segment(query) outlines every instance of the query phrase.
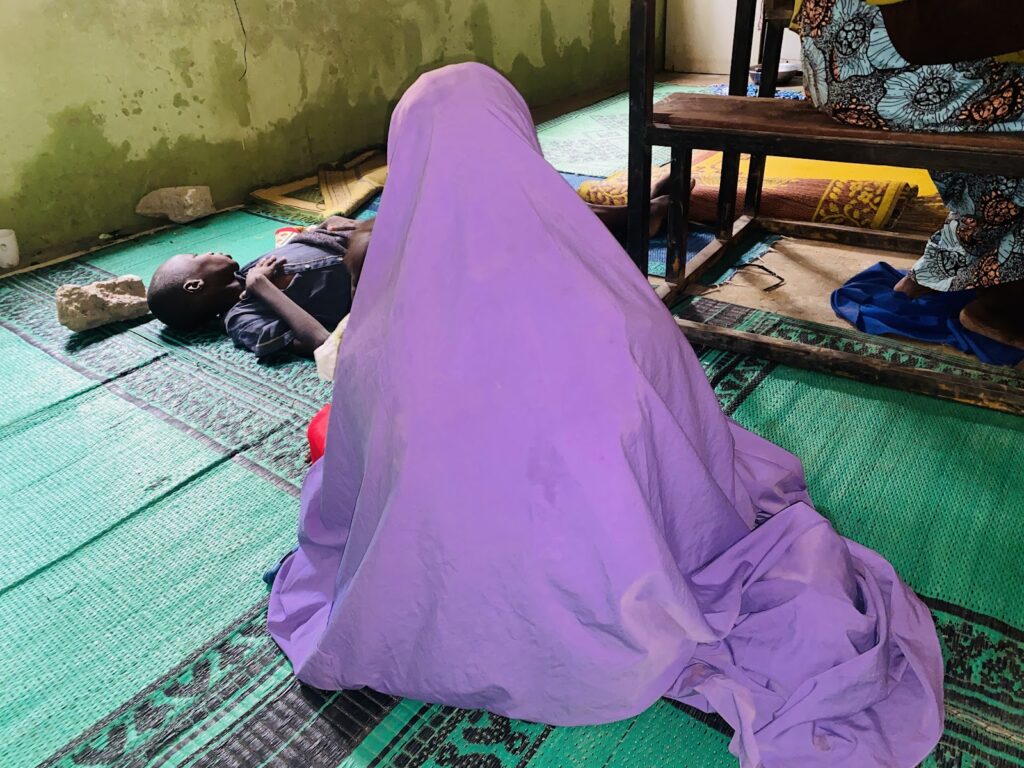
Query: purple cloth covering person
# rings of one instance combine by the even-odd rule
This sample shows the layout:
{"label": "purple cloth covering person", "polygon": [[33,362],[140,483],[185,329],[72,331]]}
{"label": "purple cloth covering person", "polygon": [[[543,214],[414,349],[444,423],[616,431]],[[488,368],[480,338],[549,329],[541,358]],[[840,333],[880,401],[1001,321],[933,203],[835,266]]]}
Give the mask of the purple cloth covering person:
{"label": "purple cloth covering person", "polygon": [[461,64],[424,74],[403,97],[392,118],[388,149],[390,173],[338,364],[326,455],[311,468],[303,488],[298,550],[285,562],[272,590],[268,626],[302,681],[325,690],[369,687],[391,694],[559,725],[597,724],[635,716],[664,695],[720,713],[736,731],[731,748],[745,768],[915,766],[936,744],[942,731],[942,663],[931,614],[879,555],[839,536],[810,504],[799,460],[725,418],[693,352],[666,310],[609,232],[542,157],[526,103],[502,76],[480,64]]}

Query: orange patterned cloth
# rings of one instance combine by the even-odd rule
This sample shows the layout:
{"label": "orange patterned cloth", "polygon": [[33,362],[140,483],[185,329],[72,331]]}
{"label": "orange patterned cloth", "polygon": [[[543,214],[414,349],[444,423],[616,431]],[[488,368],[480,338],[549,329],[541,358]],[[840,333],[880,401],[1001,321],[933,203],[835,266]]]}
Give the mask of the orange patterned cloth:
{"label": "orange patterned cloth", "polygon": [[[626,206],[628,197],[628,172],[624,170],[615,173],[606,179],[585,182],[580,186],[578,191],[581,197],[590,204],[606,206]],[[668,176],[669,170],[668,166],[655,166],[652,170],[652,186]]]}
{"label": "orange patterned cloth", "polygon": [[[907,204],[917,196],[918,187],[905,181],[858,179],[820,179],[769,177],[764,180],[761,214],[766,217],[883,230],[893,228]],[[722,153],[695,152],[693,177],[696,183],[691,198],[691,220],[703,224],[714,224],[717,217],[717,205]],[[619,171],[605,180],[584,182],[579,189],[580,196],[590,204],[610,206],[625,206],[628,198],[628,176],[626,171]],[[747,163],[741,165],[738,205],[741,209],[745,200],[746,173]],[[668,175],[668,166],[660,166],[652,170],[652,184]]]}

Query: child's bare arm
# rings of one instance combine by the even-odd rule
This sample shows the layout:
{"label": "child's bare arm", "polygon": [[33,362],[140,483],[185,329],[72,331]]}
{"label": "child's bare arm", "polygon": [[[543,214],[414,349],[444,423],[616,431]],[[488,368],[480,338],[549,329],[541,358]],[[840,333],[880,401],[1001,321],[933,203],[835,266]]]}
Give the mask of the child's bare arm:
{"label": "child's bare arm", "polygon": [[246,290],[259,298],[274,310],[289,327],[295,336],[291,349],[297,353],[308,356],[327,339],[329,333],[317,320],[293,301],[270,279],[280,267],[281,261],[275,257],[266,257],[249,269],[246,281]]}
{"label": "child's bare arm", "polygon": [[357,286],[375,222],[376,217],[359,221],[336,216],[332,216],[326,220],[319,226],[329,231],[343,231],[348,232],[349,238],[348,248],[344,258],[344,262],[352,278],[352,290],[353,296]]}

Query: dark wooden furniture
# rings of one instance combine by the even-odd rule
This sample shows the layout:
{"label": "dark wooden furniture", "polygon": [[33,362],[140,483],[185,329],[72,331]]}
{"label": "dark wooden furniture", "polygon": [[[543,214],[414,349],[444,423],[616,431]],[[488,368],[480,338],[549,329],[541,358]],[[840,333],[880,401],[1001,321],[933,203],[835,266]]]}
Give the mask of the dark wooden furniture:
{"label": "dark wooden furniture", "polygon": [[[767,219],[759,215],[766,155],[1017,176],[1024,176],[1024,137],[1011,134],[919,134],[887,132],[841,125],[803,101],[774,98],[784,29],[789,23],[786,9],[770,10],[766,15],[761,82],[758,97],[747,97],[748,64],[752,51],[756,0],[738,0],[728,96],[679,93],[653,105],[654,0],[631,0],[628,253],[640,269],[648,275],[651,151],[653,145],[671,147],[671,160],[666,281],[674,286],[674,296],[716,264],[737,253],[750,236],[771,233],[908,253],[922,253],[926,238],[846,227]],[[735,339],[735,335],[707,327],[698,334],[691,328],[688,333],[704,344],[771,358],[800,367],[864,372],[863,378],[906,388],[906,375],[891,376],[866,359],[813,347],[793,350],[762,337]],[[723,151],[723,166],[718,205],[717,238],[687,264],[686,256],[692,153],[696,148]],[[952,378],[945,387],[929,384],[918,390],[930,394],[990,406],[994,394],[956,390],[967,385]],[[751,154],[744,211],[735,211],[740,153]],[[1024,414],[1024,403],[1017,397],[1010,409]]]}
{"label": "dark wooden furniture", "polygon": [[[686,179],[693,148],[720,150],[737,158],[740,151],[752,153],[759,162],[759,173],[750,173],[750,200],[740,220],[732,221],[729,206],[718,206],[727,216],[720,223],[719,239],[707,248],[687,269],[684,264],[687,221],[683,215],[675,218],[676,231],[670,231],[669,282],[692,281],[724,253],[732,235],[740,234],[735,225],[742,221],[742,227],[814,238],[819,231],[827,240],[870,247],[904,250],[912,252],[922,250],[925,239],[898,238],[887,232],[811,224],[800,226],[759,219],[760,188],[763,178],[763,155],[769,155],[995,174],[1024,174],[1024,139],[1014,134],[925,134],[897,133],[840,125],[805,101],[678,93],[656,104],[646,136],[651,143],[671,145],[681,177]],[[688,185],[683,185],[677,210],[687,210]],[[735,185],[723,185],[719,195],[735,197]]]}

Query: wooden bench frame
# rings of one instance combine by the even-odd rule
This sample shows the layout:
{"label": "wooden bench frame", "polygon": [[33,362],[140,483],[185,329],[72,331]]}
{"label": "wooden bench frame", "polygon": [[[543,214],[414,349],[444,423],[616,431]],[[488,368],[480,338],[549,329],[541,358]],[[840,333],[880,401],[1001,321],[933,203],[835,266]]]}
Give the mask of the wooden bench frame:
{"label": "wooden bench frame", "polygon": [[[653,103],[655,37],[654,32],[655,0],[631,0],[630,23],[628,253],[644,274],[650,274],[648,265],[652,145],[668,146],[671,151],[666,277],[666,303],[677,301],[687,286],[715,265],[735,256],[751,238],[769,233],[914,254],[923,252],[927,237],[822,224],[765,219],[759,215],[766,154],[918,168],[923,166],[982,173],[999,169],[1006,173],[1024,175],[1024,141],[1011,152],[991,152],[991,139],[981,137],[976,151],[969,136],[956,136],[939,149],[923,148],[919,136],[877,132],[848,139],[840,134],[850,130],[836,124],[831,136],[807,136],[799,139],[720,126],[688,124],[684,115],[673,124],[672,115],[656,114]],[[1024,415],[1024,391],[969,381],[959,377],[894,367],[886,362],[810,345],[794,344],[701,324],[680,323],[682,330],[696,343],[758,356],[794,366],[818,370]],[[697,148],[723,151],[715,240],[687,264],[685,251],[688,226],[692,152]],[[738,0],[728,98],[746,96],[756,17],[756,0]],[[784,32],[790,22],[788,10],[767,9],[762,47],[763,66],[758,97],[774,98]],[[737,217],[736,202],[741,152],[751,154],[744,210]],[[761,106],[752,99],[734,102],[738,110]],[[789,102],[795,109],[807,109],[804,104]]]}

